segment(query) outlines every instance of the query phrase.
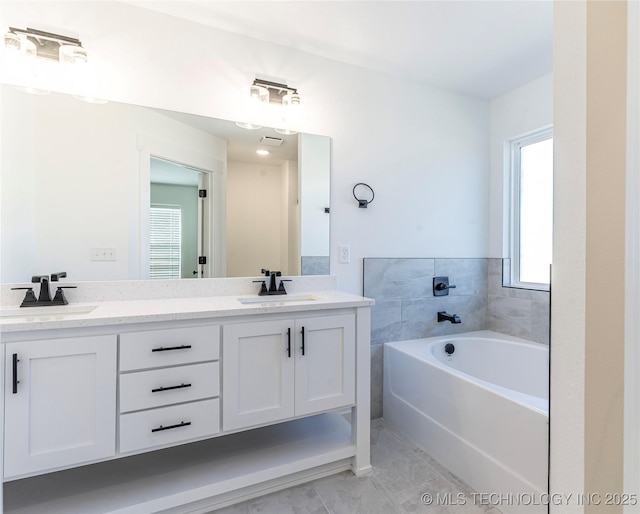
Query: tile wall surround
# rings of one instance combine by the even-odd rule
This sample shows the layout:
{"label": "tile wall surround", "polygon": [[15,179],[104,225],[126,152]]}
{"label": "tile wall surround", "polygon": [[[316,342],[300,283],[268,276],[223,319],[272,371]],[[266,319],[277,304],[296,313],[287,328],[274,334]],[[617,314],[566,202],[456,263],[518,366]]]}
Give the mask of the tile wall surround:
{"label": "tile wall surround", "polygon": [[[482,258],[366,258],[364,262],[363,295],[377,301],[372,308],[371,323],[371,387],[372,419],[382,416],[382,398],[383,342],[405,340],[489,329],[541,343],[548,344],[549,316],[549,292],[502,287],[503,260]],[[434,297],[432,287],[434,276],[448,276],[450,285],[457,285],[448,296]],[[437,322],[437,312],[442,310],[460,316],[462,323]]]}
{"label": "tile wall surround", "polygon": [[501,285],[507,282],[503,278],[508,271],[508,259],[496,259],[488,259],[488,310],[487,329],[545,344],[549,344],[549,331],[550,313],[549,309],[550,293],[546,291],[516,288]]}
{"label": "tile wall surround", "polygon": [[330,256],[301,256],[301,275],[330,275]]}

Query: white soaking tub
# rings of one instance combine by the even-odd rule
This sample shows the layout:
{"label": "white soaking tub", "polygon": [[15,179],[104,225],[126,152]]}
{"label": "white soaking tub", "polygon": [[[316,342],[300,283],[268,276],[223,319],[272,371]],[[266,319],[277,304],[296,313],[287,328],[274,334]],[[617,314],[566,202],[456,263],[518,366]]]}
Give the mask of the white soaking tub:
{"label": "white soaking tub", "polygon": [[454,474],[466,482],[479,493],[493,496],[476,497],[480,501],[487,500],[504,512],[546,512],[546,506],[540,504],[546,498],[548,462],[548,347],[490,331],[481,331],[455,335],[389,343],[384,344],[384,381],[383,416],[391,426],[411,439]]}

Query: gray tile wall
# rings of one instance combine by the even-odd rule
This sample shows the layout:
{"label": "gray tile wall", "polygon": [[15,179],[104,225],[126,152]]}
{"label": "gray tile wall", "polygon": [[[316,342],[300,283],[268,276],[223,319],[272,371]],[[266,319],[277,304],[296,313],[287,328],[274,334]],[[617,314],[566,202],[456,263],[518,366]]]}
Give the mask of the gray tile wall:
{"label": "gray tile wall", "polygon": [[488,259],[488,306],[487,329],[549,345],[550,295],[548,291],[531,290],[508,287],[503,287],[503,267],[502,259]]}
{"label": "gray tile wall", "polygon": [[[372,419],[382,416],[382,403],[383,343],[389,342],[488,329],[548,344],[549,293],[502,287],[502,259],[388,258],[364,258],[364,280],[363,295],[377,300],[372,310],[371,345],[371,397]],[[432,287],[434,276],[448,276],[450,285],[457,285],[448,296],[434,297]],[[463,323],[437,322],[437,312],[442,310],[459,315]]]}
{"label": "gray tile wall", "polygon": [[330,256],[301,256],[301,275],[330,275]]}

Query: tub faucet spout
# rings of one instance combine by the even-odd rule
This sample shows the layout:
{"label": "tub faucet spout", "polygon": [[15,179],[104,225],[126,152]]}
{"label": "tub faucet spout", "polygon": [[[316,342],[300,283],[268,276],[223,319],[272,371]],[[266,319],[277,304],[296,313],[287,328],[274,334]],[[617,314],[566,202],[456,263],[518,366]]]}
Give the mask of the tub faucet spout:
{"label": "tub faucet spout", "polygon": [[440,322],[448,321],[453,324],[457,324],[461,323],[461,319],[458,315],[454,314],[449,314],[445,312],[447,311],[440,311],[438,312],[437,321]]}

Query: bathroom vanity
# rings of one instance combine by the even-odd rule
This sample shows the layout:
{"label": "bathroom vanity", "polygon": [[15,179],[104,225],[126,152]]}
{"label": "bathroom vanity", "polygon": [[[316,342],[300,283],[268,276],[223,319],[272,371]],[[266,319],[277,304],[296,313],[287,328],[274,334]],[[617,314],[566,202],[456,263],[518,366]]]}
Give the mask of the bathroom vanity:
{"label": "bathroom vanity", "polygon": [[[92,302],[76,302],[49,312],[3,308],[0,319],[4,376],[3,412],[3,501],[5,513],[104,512],[202,512],[350,468],[355,474],[369,471],[369,432],[370,300],[334,290],[334,277],[324,277],[318,282],[300,277],[291,285],[291,294],[281,297],[257,297],[250,279],[214,279],[197,281],[198,295],[175,297],[129,298]],[[204,293],[206,285],[220,285]]]}

